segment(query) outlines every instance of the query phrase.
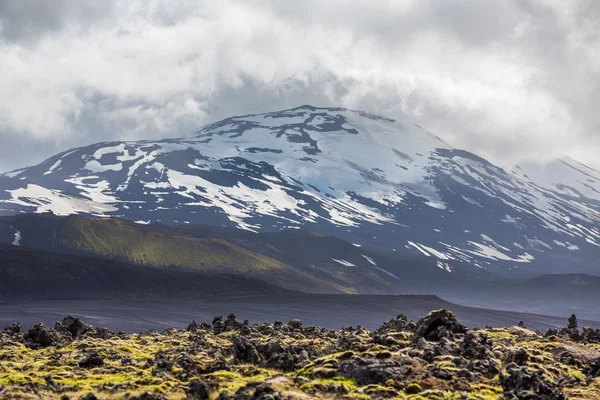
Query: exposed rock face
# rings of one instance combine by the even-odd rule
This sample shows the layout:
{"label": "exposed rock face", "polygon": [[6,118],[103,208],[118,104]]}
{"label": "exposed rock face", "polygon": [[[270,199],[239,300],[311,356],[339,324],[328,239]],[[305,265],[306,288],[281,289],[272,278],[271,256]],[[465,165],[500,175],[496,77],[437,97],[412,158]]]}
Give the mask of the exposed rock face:
{"label": "exposed rock face", "polygon": [[298,319],[294,319],[290,321],[289,321],[287,325],[294,329],[300,329],[302,326],[302,321]]}
{"label": "exposed rock face", "polygon": [[55,326],[55,330],[62,332],[67,332],[71,334],[72,338],[76,338],[88,332],[93,331],[94,328],[91,325],[83,323],[80,319],[72,316],[67,316],[69,317],[64,318],[62,322],[57,322]]}
{"label": "exposed rock face", "polygon": [[4,328],[4,332],[10,335],[13,335],[21,333],[21,325],[18,323],[11,323],[13,324],[8,325]]}
{"label": "exposed rock face", "polygon": [[437,342],[444,338],[452,338],[455,334],[464,333],[468,329],[457,321],[455,314],[450,311],[443,309],[430,312],[428,315],[418,321],[416,325],[416,331],[414,337],[415,342],[422,338],[429,341],[435,341]]}
{"label": "exposed rock face", "polygon": [[376,384],[405,375],[410,367],[406,367],[402,360],[397,360],[385,359],[385,360],[365,358],[356,358],[356,359],[345,361],[341,363],[339,370],[343,375],[355,380],[360,384],[365,385],[372,384]]}
{"label": "exposed rock face", "polygon": [[40,348],[52,346],[61,346],[67,343],[68,339],[66,338],[58,332],[49,328],[43,323],[38,323],[31,328],[24,336],[25,344],[32,348]]}
{"label": "exposed rock face", "polygon": [[287,398],[283,396],[269,385],[263,383],[251,382],[237,391],[233,396],[225,392],[221,393],[217,399],[220,400],[281,400]]}
{"label": "exposed rock face", "polygon": [[509,350],[506,354],[505,361],[508,363],[514,363],[519,366],[521,366],[525,365],[530,358],[529,354],[528,353],[525,349],[521,348],[518,348],[513,350]]}
{"label": "exposed rock face", "polygon": [[214,318],[212,323],[213,331],[216,334],[238,330],[245,324],[236,319],[236,314],[232,313],[224,320],[223,320],[222,316],[217,316]]}
{"label": "exposed rock face", "polygon": [[188,397],[192,400],[209,400],[210,389],[209,385],[205,381],[201,380],[192,380],[189,385],[187,391]]}
{"label": "exposed rock face", "polygon": [[588,378],[594,379],[600,377],[600,358],[597,358],[590,361],[589,366],[584,369],[584,374],[586,374]]}
{"label": "exposed rock face", "polygon": [[542,371],[533,371],[523,367],[520,367],[515,364],[509,364],[506,368],[507,374],[501,375],[500,382],[504,391],[503,399],[508,400],[532,400],[536,399],[555,400],[565,400],[567,399],[563,393],[557,385],[543,378]]}
{"label": "exposed rock face", "polygon": [[233,352],[234,362],[241,363],[246,363],[259,364],[263,359],[263,358],[254,344],[245,338],[237,336],[233,340]]}
{"label": "exposed rock face", "polygon": [[79,362],[79,366],[82,368],[86,368],[87,369],[99,367],[104,365],[104,359],[100,354],[96,353],[93,353],[83,359]]}
{"label": "exposed rock face", "polygon": [[379,328],[375,332],[375,334],[383,334],[387,333],[391,331],[399,332],[404,330],[408,328],[414,327],[414,324],[410,323],[405,315],[400,314],[394,318],[389,321],[385,323]]}
{"label": "exposed rock face", "polygon": [[575,314],[573,314],[569,317],[568,322],[568,324],[567,329],[574,330],[578,329],[578,323],[577,318]]}

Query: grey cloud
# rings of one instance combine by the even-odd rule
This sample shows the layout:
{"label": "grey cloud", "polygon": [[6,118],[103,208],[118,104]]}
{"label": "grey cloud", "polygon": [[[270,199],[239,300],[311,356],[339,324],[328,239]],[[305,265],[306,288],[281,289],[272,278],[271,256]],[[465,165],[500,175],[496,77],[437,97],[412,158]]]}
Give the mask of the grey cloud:
{"label": "grey cloud", "polygon": [[600,100],[600,3],[593,0],[570,1],[552,0],[415,0],[393,1],[343,0],[291,2],[274,0],[224,0],[217,2],[186,0],[43,1],[29,0],[0,0],[0,105],[0,139],[8,145],[0,146],[0,169],[30,164],[65,148],[104,140],[137,139],[183,136],[202,124],[232,115],[275,110],[306,104],[357,108],[392,117],[407,116],[452,144],[505,164],[527,159],[540,160],[568,153],[599,168],[600,136],[596,107]]}
{"label": "grey cloud", "polygon": [[110,1],[80,0],[0,0],[0,36],[10,41],[30,41],[38,39],[45,35],[64,28],[69,25],[76,24],[84,27],[98,20],[108,17],[113,10],[114,3]]}

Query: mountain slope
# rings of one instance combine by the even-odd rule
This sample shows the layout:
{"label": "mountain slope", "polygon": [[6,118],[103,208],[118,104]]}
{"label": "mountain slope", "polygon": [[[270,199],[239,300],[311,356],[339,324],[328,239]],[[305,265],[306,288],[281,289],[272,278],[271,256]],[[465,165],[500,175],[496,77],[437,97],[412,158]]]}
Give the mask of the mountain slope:
{"label": "mountain slope", "polygon": [[[447,300],[465,305],[557,315],[567,315],[573,312],[592,319],[600,318],[595,310],[600,289],[600,277],[582,274],[544,275],[532,278],[506,278],[453,262],[445,262],[421,255],[386,253],[354,245],[338,238],[325,236],[302,230],[287,230],[279,232],[256,233],[241,229],[189,224],[176,226],[141,225],[118,219],[92,218],[88,220],[78,216],[58,217],[46,214],[27,214],[0,218],[0,243],[4,243],[0,255],[0,278],[4,284],[0,296],[20,299],[41,298],[55,299],[71,295],[80,298],[146,298],[193,297],[201,293],[231,295],[237,290],[235,284],[224,287],[223,272],[233,271],[227,264],[235,256],[206,244],[221,243],[243,255],[251,254],[253,258],[279,263],[298,277],[291,284],[272,272],[259,276],[250,263],[234,269],[235,275],[247,277],[245,282],[257,282],[253,277],[258,276],[278,285],[294,287],[306,292],[336,293],[413,294],[435,294]],[[115,260],[127,260],[134,254],[143,254],[142,249],[155,247],[157,238],[165,249],[184,243],[204,243],[199,247],[208,253],[197,252],[194,246],[181,246],[178,250],[152,259],[156,264],[165,259],[173,260],[169,267],[155,268],[149,258],[137,259],[138,266]],[[212,260],[197,268],[185,264],[191,254],[196,254],[199,260]],[[252,293],[254,287],[261,294],[262,285],[240,286],[240,294]],[[15,228],[20,232],[20,245],[34,247],[37,251],[13,245]],[[199,274],[204,280],[202,284],[180,283]],[[217,286],[207,287],[215,278]],[[108,247],[112,253],[99,252]],[[60,253],[46,253],[40,248]],[[15,253],[19,256],[15,265]]]}
{"label": "mountain slope", "polygon": [[221,296],[268,295],[292,293],[262,281],[234,275],[169,271],[136,266],[110,260],[52,253],[0,244],[0,300],[89,299],[142,299],[155,300],[178,299],[195,299]]}
{"label": "mountain slope", "polygon": [[506,171],[473,154],[453,148],[419,126],[352,110],[305,106],[294,109],[271,113],[229,118],[203,127],[192,137],[151,141],[101,143],[64,152],[37,165],[0,176],[0,207],[7,213],[26,211],[118,216],[141,222],[211,224],[265,232],[301,227],[385,251],[421,254],[448,264],[456,263],[513,276],[531,276],[542,273],[563,272],[597,273],[600,250],[600,174],[574,162],[556,162],[549,173],[527,173],[525,168]]}
{"label": "mountain slope", "polygon": [[4,234],[2,240],[8,244],[12,238],[6,236],[11,226],[19,230],[21,236],[20,245],[41,250],[108,258],[135,264],[166,268],[178,267],[184,269],[209,273],[221,273],[236,274],[265,280],[282,287],[311,291],[331,292],[336,290],[327,284],[274,259],[254,252],[225,240],[217,239],[201,239],[179,235],[166,227],[146,226],[119,219],[99,218],[86,218],[75,216],[60,218],[49,215],[21,215],[1,222]]}
{"label": "mountain slope", "polygon": [[14,232],[19,232],[19,245],[40,250],[106,258],[155,267],[219,273],[232,273],[262,279],[285,288],[309,292],[332,293],[375,293],[379,294],[430,293],[478,279],[484,281],[496,278],[488,273],[478,270],[474,274],[468,266],[456,263],[450,264],[417,254],[409,255],[384,254],[354,245],[338,238],[326,236],[303,230],[289,230],[271,233],[256,233],[241,229],[189,224],[178,226],[137,224],[123,219],[73,216],[60,217],[49,214],[23,214],[11,217],[0,217],[0,243],[14,244]]}

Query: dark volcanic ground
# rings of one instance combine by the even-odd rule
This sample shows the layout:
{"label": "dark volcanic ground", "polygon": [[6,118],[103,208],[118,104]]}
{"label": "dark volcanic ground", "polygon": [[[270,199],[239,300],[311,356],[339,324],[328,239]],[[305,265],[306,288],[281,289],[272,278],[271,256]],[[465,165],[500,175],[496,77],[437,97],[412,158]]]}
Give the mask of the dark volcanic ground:
{"label": "dark volcanic ground", "polygon": [[[41,321],[50,325],[68,315],[74,315],[93,325],[132,332],[144,331],[150,329],[162,330],[171,327],[185,327],[193,320],[211,323],[213,316],[236,313],[239,319],[248,319],[252,323],[280,320],[284,322],[299,317],[306,324],[338,329],[344,326],[362,325],[369,329],[374,329],[398,314],[404,314],[415,321],[434,309],[446,308],[454,312],[462,323],[471,327],[500,326],[513,326],[522,320],[529,329],[545,331],[549,328],[561,328],[566,326],[568,315],[558,317],[466,307],[447,302],[435,296],[388,296],[366,295],[309,295],[300,294],[245,297],[232,297],[206,300],[161,302],[145,301],[76,301],[72,300],[25,302],[0,302],[0,327],[16,321],[27,327]],[[600,329],[600,322],[580,320],[580,326],[591,326]]]}

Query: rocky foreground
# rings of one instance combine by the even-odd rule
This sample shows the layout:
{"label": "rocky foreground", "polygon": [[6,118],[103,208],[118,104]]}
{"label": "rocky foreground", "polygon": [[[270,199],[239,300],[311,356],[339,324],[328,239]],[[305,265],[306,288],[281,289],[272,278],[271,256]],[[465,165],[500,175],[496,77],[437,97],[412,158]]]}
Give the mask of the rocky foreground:
{"label": "rocky foreground", "polygon": [[291,399],[324,398],[389,399],[599,399],[600,392],[600,330],[578,329],[575,316],[570,317],[567,328],[544,333],[527,330],[523,325],[507,328],[468,329],[457,321],[453,313],[446,310],[435,310],[415,323],[400,315],[371,333],[362,327],[329,330],[318,327],[304,327],[299,320],[252,325],[240,321],[232,314],[226,318],[216,317],[211,325],[192,322],[185,330],[170,329],[162,333],[152,331],[140,334],[116,333],[104,328],[95,328],[73,317],[67,317],[52,329],[41,323],[24,332],[18,324],[7,326],[0,334],[0,398],[5,399],[220,399]]}

